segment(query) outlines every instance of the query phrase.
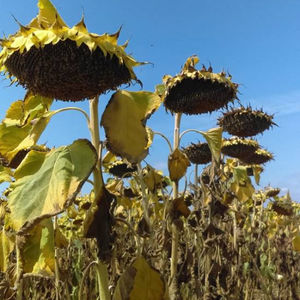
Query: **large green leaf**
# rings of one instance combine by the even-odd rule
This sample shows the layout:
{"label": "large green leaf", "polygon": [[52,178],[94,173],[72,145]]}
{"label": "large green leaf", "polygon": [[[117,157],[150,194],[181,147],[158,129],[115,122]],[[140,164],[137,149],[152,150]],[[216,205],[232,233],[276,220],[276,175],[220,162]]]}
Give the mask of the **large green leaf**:
{"label": "large green leaf", "polygon": [[26,235],[26,239],[21,251],[21,255],[24,263],[23,267],[25,273],[36,273],[44,275],[53,275],[55,267],[54,246],[54,233],[53,224],[51,218],[46,218],[48,219],[43,220],[32,229]]}
{"label": "large green leaf", "polygon": [[81,187],[92,171],[97,161],[97,155],[94,148],[88,140],[76,140],[73,144],[55,149],[47,153],[32,150],[27,155],[15,172],[16,181],[10,185],[12,190],[8,196],[8,201],[11,212],[13,227],[18,231],[27,221],[29,225],[34,223],[45,217],[56,215],[72,202],[79,191]]}
{"label": "large green leaf", "polygon": [[155,93],[143,91],[139,92],[117,91],[111,98],[106,108],[102,117],[101,124],[104,127],[108,143],[108,147],[114,154],[119,155],[133,163],[137,163],[144,159],[148,153],[148,149],[151,144],[151,135],[149,130],[147,131],[145,127],[146,121],[156,109],[157,110],[161,103],[161,98]]}

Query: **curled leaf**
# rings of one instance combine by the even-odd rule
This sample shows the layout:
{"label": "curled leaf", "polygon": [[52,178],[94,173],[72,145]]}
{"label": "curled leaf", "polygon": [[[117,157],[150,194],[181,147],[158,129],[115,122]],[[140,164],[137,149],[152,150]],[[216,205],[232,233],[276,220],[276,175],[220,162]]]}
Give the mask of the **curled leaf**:
{"label": "curled leaf", "polygon": [[203,135],[207,142],[211,151],[212,155],[216,162],[219,162],[221,153],[222,143],[222,128],[220,127],[218,128],[213,128],[211,129],[206,132],[201,132],[202,136]]}
{"label": "curled leaf", "polygon": [[185,175],[187,169],[190,164],[189,160],[185,153],[180,150],[177,148],[169,155],[168,162],[168,166],[170,178],[173,181],[177,181]]}
{"label": "curled leaf", "polygon": [[140,92],[117,91],[111,98],[102,116],[101,125],[104,127],[105,131],[109,150],[113,153],[127,159],[130,163],[137,163],[144,159],[148,153],[148,149],[151,144],[151,132],[145,128],[146,121],[156,109],[157,110],[161,103],[161,99],[156,93],[142,91]]}

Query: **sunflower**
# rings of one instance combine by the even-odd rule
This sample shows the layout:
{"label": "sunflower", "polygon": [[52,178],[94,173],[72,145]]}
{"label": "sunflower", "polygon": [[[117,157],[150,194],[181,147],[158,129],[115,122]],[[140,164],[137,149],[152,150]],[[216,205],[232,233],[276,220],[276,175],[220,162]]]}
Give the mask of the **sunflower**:
{"label": "sunflower", "polygon": [[231,81],[231,76],[223,72],[219,73],[213,73],[212,67],[206,68],[205,66],[200,70],[196,70],[195,67],[199,60],[197,56],[193,56],[188,58],[181,72],[177,75],[173,77],[169,75],[164,76],[163,81],[165,86],[165,90],[163,94],[164,104],[166,109],[176,113],[195,114],[205,113],[214,111],[225,106],[230,102],[237,98],[237,87],[239,86]]}
{"label": "sunflower", "polygon": [[258,164],[263,164],[273,159],[273,157],[272,153],[268,152],[267,150],[261,149],[257,149],[256,151],[248,156],[243,157],[239,158],[241,161],[247,164],[255,164],[260,165]]}
{"label": "sunflower", "polygon": [[243,137],[254,136],[268,129],[273,125],[277,125],[272,121],[274,115],[269,115],[265,113],[261,110],[253,110],[250,106],[246,108],[242,107],[235,109],[225,112],[222,117],[218,119],[218,125],[222,127],[224,131],[228,132],[229,134],[238,136],[239,137]]}
{"label": "sunflower", "polygon": [[247,139],[243,139],[236,137],[231,137],[233,138],[223,140],[222,145],[221,152],[226,155],[232,157],[241,159],[247,157],[251,156],[259,147],[259,145],[256,140]]}
{"label": "sunflower", "polygon": [[114,162],[108,167],[108,172],[115,176],[119,177],[120,178],[126,178],[131,177],[133,172],[137,171],[137,169],[136,165],[131,165],[121,160],[118,160]]}
{"label": "sunflower", "polygon": [[38,0],[39,14],[26,26],[20,25],[19,31],[0,42],[2,49],[0,53],[0,71],[8,76],[12,81],[16,82],[32,92],[46,97],[59,99],[65,101],[78,101],[96,96],[109,90],[113,90],[122,84],[138,81],[132,68],[141,64],[125,53],[126,44],[122,45],[117,44],[120,30],[114,34],[106,34],[100,35],[89,33],[83,19],[72,28],[68,27],[49,0]]}
{"label": "sunflower", "polygon": [[210,162],[211,162],[212,156],[210,149],[207,143],[198,143],[196,144],[192,143],[191,145],[183,149],[183,151],[187,156],[189,159],[191,163],[198,164],[206,164]]}

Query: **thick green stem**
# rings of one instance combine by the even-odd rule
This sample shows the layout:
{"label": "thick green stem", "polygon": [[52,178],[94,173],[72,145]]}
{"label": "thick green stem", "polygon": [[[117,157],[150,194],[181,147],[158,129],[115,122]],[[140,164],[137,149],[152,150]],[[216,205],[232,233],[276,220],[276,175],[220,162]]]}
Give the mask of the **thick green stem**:
{"label": "thick green stem", "polygon": [[[171,228],[172,228],[172,245],[171,256],[170,279],[170,296],[171,300],[172,300],[176,299],[178,287],[177,286],[177,273],[178,253],[179,233],[176,225],[173,221]],[[180,125],[181,117],[181,113],[175,113],[174,135],[173,150],[177,149],[179,146]],[[174,181],[173,184],[173,199],[179,198],[178,197],[178,181]]]}

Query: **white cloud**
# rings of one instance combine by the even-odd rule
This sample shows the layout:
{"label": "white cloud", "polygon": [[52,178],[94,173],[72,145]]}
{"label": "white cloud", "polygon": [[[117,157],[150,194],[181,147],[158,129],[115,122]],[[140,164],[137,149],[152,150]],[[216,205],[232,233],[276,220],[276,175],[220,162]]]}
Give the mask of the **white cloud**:
{"label": "white cloud", "polygon": [[250,102],[252,107],[256,107],[258,108],[263,107],[263,110],[270,114],[276,114],[276,116],[282,116],[296,113],[300,113],[300,90],[296,90],[283,94],[273,95],[262,97],[252,100],[248,101]]}

